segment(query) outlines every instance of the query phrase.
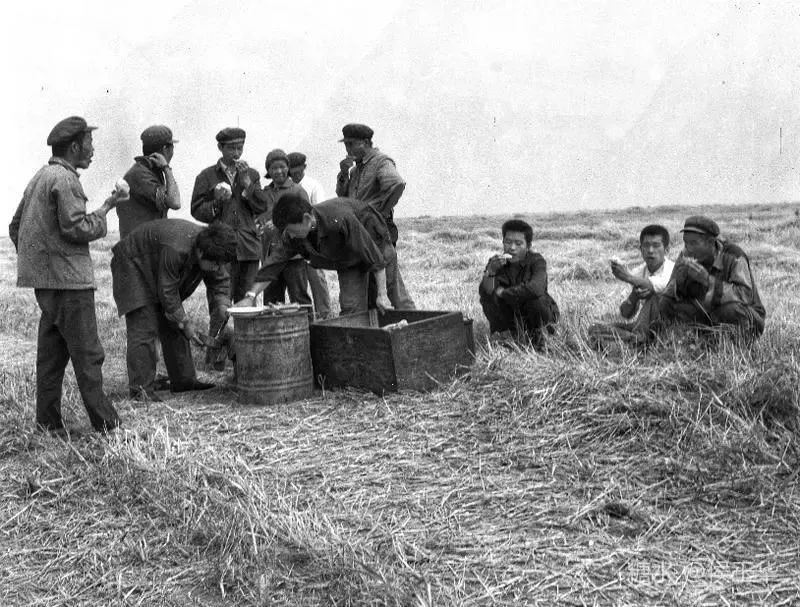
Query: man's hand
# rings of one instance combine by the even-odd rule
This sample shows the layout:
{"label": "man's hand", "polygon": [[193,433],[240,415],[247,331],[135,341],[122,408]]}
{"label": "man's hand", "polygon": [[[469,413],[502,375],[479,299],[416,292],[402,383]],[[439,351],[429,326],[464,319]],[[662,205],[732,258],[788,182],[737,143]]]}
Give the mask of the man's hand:
{"label": "man's hand", "polygon": [[638,299],[643,300],[648,298],[655,294],[652,284],[648,280],[647,285],[639,286],[634,287],[634,291]]}
{"label": "man's hand", "polygon": [[348,156],[341,161],[340,162],[340,171],[344,173],[348,173],[350,169],[355,163],[355,158],[351,156]]}
{"label": "man's hand", "polygon": [[245,190],[248,190],[251,186],[253,182],[250,173],[250,169],[248,164],[244,160],[240,160],[235,163],[235,166],[239,177],[239,181],[242,185]]}
{"label": "man's hand", "polygon": [[148,155],[148,157],[156,167],[163,170],[165,167],[169,166],[167,160],[160,152],[155,152]]}
{"label": "man's hand", "polygon": [[199,337],[195,328],[192,319],[187,318],[179,325],[183,334],[189,341],[201,346],[205,345],[201,338]]}
{"label": "man's hand", "polygon": [[214,196],[215,200],[220,201],[226,201],[232,199],[232,191],[230,185],[224,182],[220,182],[215,186],[214,191]]}
{"label": "man's hand", "polygon": [[710,280],[709,275],[705,268],[698,262],[694,259],[685,257],[678,262],[675,272],[676,291],[679,296],[692,299],[703,300],[709,288]]}
{"label": "man's hand", "polygon": [[494,274],[498,271],[503,267],[508,264],[509,257],[505,257],[506,254],[501,254],[491,257],[487,265],[487,269],[490,273]]}
{"label": "man's hand", "polygon": [[393,306],[390,301],[386,294],[378,294],[376,301],[376,306],[380,313],[383,314],[388,310],[392,310]]}
{"label": "man's hand", "polygon": [[623,264],[615,260],[610,261],[612,273],[618,280],[629,283],[633,280],[633,276]]}
{"label": "man's hand", "polygon": [[498,298],[502,298],[505,291],[505,287],[500,286],[496,288],[494,292],[495,294]]}

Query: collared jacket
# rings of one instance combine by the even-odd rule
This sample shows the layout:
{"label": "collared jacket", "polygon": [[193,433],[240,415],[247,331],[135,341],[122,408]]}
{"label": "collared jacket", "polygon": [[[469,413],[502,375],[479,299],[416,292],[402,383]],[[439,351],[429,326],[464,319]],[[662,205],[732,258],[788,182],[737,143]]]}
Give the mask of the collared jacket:
{"label": "collared jacket", "polygon": [[393,243],[397,242],[397,229],[393,221],[393,210],[404,190],[406,183],[398,173],[394,160],[376,148],[370,148],[348,173],[340,172],[337,178],[336,191],[337,196],[353,198],[366,202],[378,211],[385,219],[389,228]]}
{"label": "collared jacket", "polygon": [[263,188],[263,193],[266,200],[266,211],[256,218],[256,224],[259,231],[262,244],[262,263],[268,256],[270,244],[275,237],[275,233],[274,229],[267,228],[266,224],[271,221],[274,208],[278,201],[284,196],[290,194],[294,194],[299,196],[306,201],[310,202],[308,195],[304,189],[288,177],[284,183],[279,186],[274,181]]}
{"label": "collared jacket", "polygon": [[124,176],[130,187],[130,199],[119,204],[116,209],[119,220],[120,239],[124,238],[137,226],[148,221],[165,218],[168,211],[166,204],[166,182],[163,170],[157,167],[151,159],[145,156],[134,157],[134,163]]}
{"label": "collared jacket", "polygon": [[[764,329],[766,312],[758,292],[748,257],[740,247],[731,242],[718,243],[716,255],[708,271],[709,277],[709,287],[702,302],[699,302],[708,313],[728,304],[741,304],[752,311],[759,333]],[[676,277],[674,271],[663,295],[675,300],[681,299],[677,292]],[[676,267],[686,253],[682,251],[676,262]]]}
{"label": "collared jacket", "polygon": [[114,246],[111,264],[113,280],[113,295],[120,316],[149,304],[160,304],[168,321],[179,323],[187,317],[181,302],[192,294],[202,281],[214,305],[212,315],[230,304],[230,282],[228,272],[223,264],[217,272],[204,272],[200,267],[198,258],[195,252],[195,240],[204,227],[186,220],[168,218],[145,223],[134,229],[129,235]]}
{"label": "collared jacket", "polygon": [[[252,168],[247,169],[253,186],[245,192],[238,171],[232,184],[219,162],[203,170],[196,178],[191,200],[191,215],[201,222],[210,223],[220,221],[231,226],[237,232],[237,260],[242,261],[253,261],[261,259],[261,241],[256,227],[255,218],[266,211],[267,202],[261,187],[258,171]],[[217,201],[214,197],[214,190],[217,184],[223,182],[228,183],[232,190],[232,198],[227,201]]]}
{"label": "collared jacket", "polygon": [[[548,297],[548,282],[546,261],[541,254],[529,250],[525,257],[518,263],[508,263],[499,268],[494,276],[485,275],[479,286],[479,294],[483,297],[491,296],[498,287],[504,287],[502,299],[510,305],[519,305],[530,299]],[[489,267],[487,263],[487,275]]]}
{"label": "collared jacket", "polygon": [[87,199],[75,168],[61,158],[52,157],[47,164],[37,172],[27,186],[9,228],[9,234],[18,252],[18,286],[40,289],[57,289],[74,290],[95,288],[94,270],[89,249],[89,242],[104,237],[107,232],[106,216],[102,214],[86,212]]}
{"label": "collared jacket", "polygon": [[384,269],[391,259],[393,250],[385,221],[375,209],[361,201],[345,198],[335,198],[311,207],[317,226],[305,239],[279,238],[273,239],[270,254],[256,277],[256,282],[274,281],[278,277],[286,262],[296,255],[304,257],[312,267],[331,270],[347,270],[356,268],[364,272]]}

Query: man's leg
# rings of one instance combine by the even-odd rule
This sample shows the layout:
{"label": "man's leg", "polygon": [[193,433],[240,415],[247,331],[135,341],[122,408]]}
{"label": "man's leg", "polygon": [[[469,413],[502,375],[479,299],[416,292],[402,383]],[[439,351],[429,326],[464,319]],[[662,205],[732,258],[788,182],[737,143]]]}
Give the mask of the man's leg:
{"label": "man's leg", "polygon": [[396,253],[387,266],[386,270],[388,295],[391,302],[396,309],[416,309],[415,304],[408,292],[404,283],[400,270]]}
{"label": "man's leg", "polygon": [[282,273],[282,276],[287,288],[290,302],[311,306],[312,302],[311,298],[308,293],[308,263],[303,259],[293,259],[287,263]]}
{"label": "man's leg", "polygon": [[104,360],[104,352],[99,339],[96,319],[94,289],[63,291],[62,300],[58,322],[58,326],[67,345],[80,392],[93,428],[99,431],[109,431],[120,425],[119,417],[103,389],[102,367]]}
{"label": "man's leg", "polygon": [[263,292],[263,300],[264,304],[273,303],[285,303],[286,284],[282,273],[277,279],[271,282]]}
{"label": "man's leg", "polygon": [[67,345],[56,325],[56,317],[58,309],[57,291],[38,289],[34,292],[41,311],[37,343],[36,392],[36,423],[45,429],[56,430],[63,428],[61,409],[62,386],[65,369],[69,359]]}
{"label": "man's leg", "polygon": [[669,297],[662,296],[658,298],[658,314],[663,321],[690,324],[711,325],[711,319],[699,306],[693,302],[673,299]]}
{"label": "man's leg", "polygon": [[154,306],[155,318],[165,364],[172,388],[189,385],[196,381],[196,373],[194,363],[192,358],[190,342],[174,323],[167,320],[160,306]]}
{"label": "man's leg", "polygon": [[547,296],[530,299],[522,303],[520,309],[525,327],[530,334],[538,333],[545,329],[550,333],[554,333],[554,325],[558,322],[559,314],[558,308],[554,300],[548,294]]}
{"label": "man's leg", "polygon": [[323,270],[308,266],[307,271],[309,284],[311,289],[315,313],[317,319],[324,319],[330,317],[330,295],[328,290],[326,278]]}
{"label": "man's leg", "polygon": [[153,393],[155,389],[154,385],[157,363],[156,340],[158,336],[158,306],[154,304],[149,304],[136,309],[125,315],[127,338],[127,352],[126,356],[128,377],[129,393],[131,397],[144,398]]}
{"label": "man's leg", "polygon": [[483,295],[479,298],[484,314],[489,322],[491,333],[514,330],[515,326],[514,313],[513,308],[504,302],[494,294],[488,295]]}
{"label": "man's leg", "polygon": [[369,277],[370,273],[361,271],[357,269],[339,270],[338,275],[340,292],[339,296],[341,315],[352,314],[360,312],[364,312],[368,310],[367,301],[367,292]]}
{"label": "man's leg", "polygon": [[764,327],[759,318],[751,309],[744,305],[739,303],[728,303],[713,310],[711,314],[715,324],[724,325],[728,325],[735,328],[742,337],[751,338],[757,337],[761,335]]}

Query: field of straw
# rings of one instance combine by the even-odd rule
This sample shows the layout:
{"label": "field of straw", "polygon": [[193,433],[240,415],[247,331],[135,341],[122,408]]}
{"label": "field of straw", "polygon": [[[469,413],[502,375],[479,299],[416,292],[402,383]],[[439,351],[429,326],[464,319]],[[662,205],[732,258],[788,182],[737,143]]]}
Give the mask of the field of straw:
{"label": "field of straw", "polygon": [[[637,234],[645,223],[664,222],[677,241],[684,217],[699,209],[669,208],[532,216],[535,248],[548,260],[551,291],[562,311],[562,323],[544,353],[487,345],[487,328],[477,301],[477,287],[487,256],[500,250],[500,217],[420,218],[402,220],[400,257],[407,283],[421,310],[460,310],[474,319],[478,353],[470,373],[427,393],[377,395],[350,390],[324,392],[307,401],[272,407],[239,406],[229,386],[145,405],[127,400],[124,322],[117,317],[111,295],[109,263],[114,234],[92,246],[98,281],[98,321],[106,353],[105,382],[123,419],[124,430],[105,440],[88,433],[65,440],[34,432],[34,373],[38,311],[32,291],[16,289],[14,246],[2,238],[0,309],[0,600],[0,606],[373,605],[402,606],[503,605],[787,605],[800,603],[800,446],[800,321],[800,222],[795,205],[703,208],[749,253],[768,313],[766,334],[751,349],[723,340],[710,344],[674,332],[645,353],[621,347],[601,354],[586,346],[586,327],[599,318],[611,318],[627,289],[612,279],[606,259],[617,254],[632,266],[639,259]],[[88,421],[70,370],[63,399],[68,425],[88,431]],[[187,304],[195,314],[205,316],[202,287]],[[224,383],[228,375],[201,371],[201,377]]]}

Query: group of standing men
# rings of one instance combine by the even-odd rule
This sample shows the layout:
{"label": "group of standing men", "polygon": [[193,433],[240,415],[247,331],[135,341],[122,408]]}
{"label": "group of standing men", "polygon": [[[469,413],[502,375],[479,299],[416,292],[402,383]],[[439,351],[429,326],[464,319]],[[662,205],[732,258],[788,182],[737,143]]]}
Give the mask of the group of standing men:
{"label": "group of standing men", "polygon": [[[331,314],[323,269],[336,270],[339,276],[341,313],[365,311],[371,303],[382,308],[413,308],[397,265],[393,211],[405,187],[392,159],[372,146],[373,129],[361,124],[347,124],[342,130],[347,156],[342,162],[335,186],[338,197],[326,202],[321,186],[305,174],[306,156],[275,149],[267,155],[265,166],[270,183],[262,188],[259,173],[241,159],[246,135],[242,128],[223,128],[216,136],[220,159],[197,176],[191,199],[191,215],[208,226],[167,217],[168,210],[181,208],[180,193],[170,166],[177,142],[168,126],[154,125],[141,132],[142,153],[100,208],[89,214],[77,170],[89,168],[93,156],[92,127],[77,115],[58,122],[47,138],[52,158],[30,181],[8,230],[18,252],[18,286],[33,288],[41,311],[37,344],[36,423],[43,431],[65,432],[60,407],[65,366],[71,359],[79,388],[93,428],[106,433],[120,425],[119,417],[103,389],[102,370],[104,354],[98,335],[94,301],[95,279],[88,243],[107,235],[106,214],[117,207],[121,240],[114,247],[111,264],[115,304],[126,320],[128,385],[131,398],[160,401],[155,390],[168,387],[173,392],[208,389],[214,385],[197,380],[189,342],[209,343],[182,305],[202,281],[206,287],[210,320],[209,335],[219,335],[225,325],[230,304],[250,305],[263,290],[266,303],[283,301],[287,290],[290,301],[309,305],[308,287],[310,283],[318,317]],[[170,381],[156,380],[157,345],[159,341]],[[300,238],[296,227],[309,225]]]}

